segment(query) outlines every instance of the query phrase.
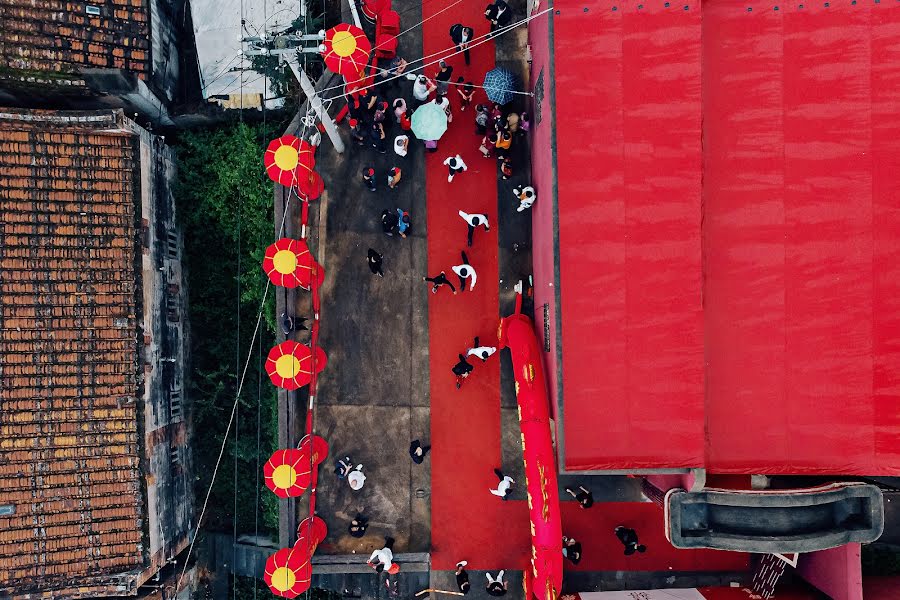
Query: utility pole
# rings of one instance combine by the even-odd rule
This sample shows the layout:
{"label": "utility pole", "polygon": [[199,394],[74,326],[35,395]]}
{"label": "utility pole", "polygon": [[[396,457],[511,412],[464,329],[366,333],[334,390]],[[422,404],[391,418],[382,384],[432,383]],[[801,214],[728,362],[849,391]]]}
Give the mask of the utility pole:
{"label": "utility pole", "polygon": [[333,144],[336,151],[341,155],[344,151],[344,144],[339,134],[336,125],[323,105],[313,85],[305,71],[299,68],[296,60],[287,60],[289,65],[294,74],[297,78],[303,91],[311,105],[316,112],[325,129],[326,133]]}

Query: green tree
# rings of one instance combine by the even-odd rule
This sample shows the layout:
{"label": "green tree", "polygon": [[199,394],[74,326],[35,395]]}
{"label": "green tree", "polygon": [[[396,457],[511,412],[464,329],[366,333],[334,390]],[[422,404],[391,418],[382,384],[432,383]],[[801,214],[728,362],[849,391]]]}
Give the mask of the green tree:
{"label": "green tree", "polygon": [[[175,192],[179,216],[185,231],[184,264],[188,289],[191,332],[191,385],[194,459],[196,470],[196,497],[202,502],[208,488],[237,391],[239,378],[248,354],[252,353],[239,403],[236,421],[237,443],[232,430],[212,493],[203,526],[215,530],[231,531],[236,496],[238,533],[253,533],[258,524],[261,534],[277,531],[277,503],[257,471],[275,448],[277,437],[276,391],[259,365],[274,342],[274,287],[266,293],[266,278],[260,267],[266,247],[274,241],[273,184],[264,174],[263,155],[267,142],[277,135],[275,127],[240,123],[214,129],[182,133],[176,141],[179,171]],[[261,307],[263,315],[258,340],[251,350],[251,339]],[[257,401],[259,405],[260,450],[257,454]],[[237,459],[237,479],[233,472]]]}

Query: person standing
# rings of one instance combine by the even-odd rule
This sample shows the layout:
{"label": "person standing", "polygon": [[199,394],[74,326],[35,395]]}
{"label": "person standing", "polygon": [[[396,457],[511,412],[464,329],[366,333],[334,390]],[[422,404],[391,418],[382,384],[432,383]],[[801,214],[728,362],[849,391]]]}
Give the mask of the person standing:
{"label": "person standing", "polygon": [[400,237],[405,239],[407,236],[411,234],[411,221],[409,213],[397,207],[396,212],[398,222],[397,226],[397,230]]}
{"label": "person standing", "polygon": [[449,83],[452,76],[453,68],[445,60],[440,60],[439,65],[440,69],[435,76],[435,81],[438,95],[446,95],[449,88]]}
{"label": "person standing", "polygon": [[453,366],[452,371],[456,376],[456,389],[461,389],[462,381],[467,378],[474,368],[466,359],[462,354],[458,354],[459,361]]}
{"label": "person standing", "polygon": [[401,157],[406,157],[408,152],[409,138],[406,134],[397,135],[394,142],[394,150],[397,155]]}
{"label": "person standing", "polygon": [[348,527],[348,531],[351,536],[355,538],[360,538],[364,537],[368,524],[368,519],[359,512],[351,522],[350,526]]}
{"label": "person standing", "polygon": [[419,75],[414,84],[413,85],[413,96],[418,106],[425,104],[428,100],[430,93],[436,89],[436,86],[424,75]]}
{"label": "person standing", "polygon": [[459,23],[457,23],[450,27],[449,34],[452,41],[456,46],[457,51],[462,51],[464,54],[465,64],[470,66],[470,60],[469,43],[474,37],[474,31],[471,27],[467,27]]}
{"label": "person standing", "polygon": [[459,77],[457,81],[457,91],[460,97],[461,111],[464,111],[470,104],[474,97],[474,84],[470,81],[464,83],[464,77]]}
{"label": "person standing", "polygon": [[452,182],[455,175],[467,170],[467,166],[464,162],[459,154],[449,157],[442,163],[448,167],[448,182]]}
{"label": "person standing", "polygon": [[500,570],[496,578],[493,578],[489,572],[486,575],[487,581],[486,590],[489,595],[498,597],[507,594],[508,582],[503,581],[504,570]]}
{"label": "person standing", "polygon": [[466,280],[471,279],[469,290],[473,290],[476,284],[477,276],[474,268],[469,264],[467,256],[465,252],[461,252],[463,263],[460,265],[453,266],[452,270],[458,275],[461,291],[466,291]]}
{"label": "person standing", "polygon": [[395,211],[388,209],[382,211],[381,222],[383,231],[387,236],[392,237],[395,229],[398,225],[398,218]]}
{"label": "person standing", "polygon": [[499,469],[495,468],[494,471],[500,481],[496,489],[491,489],[489,490],[493,495],[501,497],[503,500],[507,500],[507,497],[510,492],[510,488],[515,481],[514,479],[506,475]]}
{"label": "person standing", "polygon": [[431,448],[431,445],[423,446],[417,438],[410,443],[409,453],[414,463],[420,464],[424,461],[424,457]]}
{"label": "person standing", "polygon": [[639,544],[638,536],[637,535],[636,530],[619,525],[613,530],[616,536],[625,547],[624,552],[625,555],[631,555],[636,552],[643,553],[646,551],[646,546]]}
{"label": "person standing", "polygon": [[461,218],[466,222],[468,227],[467,240],[467,246],[471,247],[473,243],[473,236],[476,228],[483,225],[486,232],[490,230],[488,219],[486,215],[478,213],[470,214],[461,210],[457,212]]}
{"label": "person standing", "polygon": [[353,466],[352,461],[350,457],[346,457],[337,462],[335,468],[335,473],[340,480],[346,479]]}
{"label": "person standing", "polygon": [[494,2],[486,7],[484,14],[490,25],[490,31],[492,34],[510,24],[512,16],[509,6],[505,0],[494,0]]}
{"label": "person standing", "polygon": [[441,271],[439,275],[433,278],[427,277],[423,277],[423,281],[429,282],[433,284],[432,293],[436,293],[440,287],[444,285],[448,285],[452,291],[455,296],[457,291],[453,284],[448,280],[446,276],[445,271]]}
{"label": "person standing", "polygon": [[401,179],[402,175],[402,170],[398,167],[393,167],[388,171],[387,180],[387,184],[390,189],[394,189],[397,185]]}
{"label": "person standing", "polygon": [[367,255],[367,262],[370,269],[373,274],[376,274],[383,278],[384,277],[383,268],[383,256],[373,249],[369,247]]}
{"label": "person standing", "polygon": [[502,159],[500,166],[500,170],[502,175],[502,179],[505,180],[509,179],[512,175],[512,164],[511,159],[507,156]]}
{"label": "person standing", "polygon": [[471,356],[475,356],[479,358],[484,362],[497,351],[497,347],[485,346],[480,346],[479,336],[475,336],[473,347],[469,348],[466,355],[467,357]]}
{"label": "person standing", "polygon": [[386,136],[382,122],[373,122],[370,129],[371,145],[377,151],[382,154],[386,154],[385,139]]}
{"label": "person standing", "polygon": [[363,179],[369,190],[369,191],[373,192],[377,191],[375,179],[375,169],[372,167],[366,167],[362,173]]}
{"label": "person standing", "polygon": [[563,536],[562,540],[563,544],[562,549],[563,556],[572,562],[573,565],[577,565],[580,561],[582,556],[582,545],[573,538]]}
{"label": "person standing", "polygon": [[456,582],[459,589],[463,594],[468,594],[470,587],[470,583],[468,575],[464,568],[467,564],[467,561],[463,560],[458,562],[456,565]]}
{"label": "person standing", "polygon": [[362,471],[363,467],[363,464],[358,464],[353,470],[348,473],[347,478],[348,484],[352,490],[357,491],[363,488],[366,477]]}
{"label": "person standing", "polygon": [[476,134],[481,135],[485,135],[487,131],[487,126],[490,119],[490,115],[489,108],[484,104],[478,104],[475,108],[475,114]]}
{"label": "person standing", "polygon": [[392,566],[394,565],[392,548],[395,540],[390,537],[386,537],[384,547],[378,550],[373,551],[368,560],[367,564],[375,569],[379,573],[385,570],[390,571]]}
{"label": "person standing", "polygon": [[594,502],[593,496],[591,491],[579,485],[577,493],[569,488],[565,488],[565,491],[571,495],[580,505],[584,509],[590,508]]}

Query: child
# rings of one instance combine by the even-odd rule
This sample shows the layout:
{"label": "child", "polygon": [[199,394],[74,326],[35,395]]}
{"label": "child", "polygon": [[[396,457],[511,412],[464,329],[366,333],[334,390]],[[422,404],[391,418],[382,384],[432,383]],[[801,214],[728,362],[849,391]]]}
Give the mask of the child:
{"label": "child", "polygon": [[483,104],[478,104],[475,108],[475,115],[476,133],[479,135],[485,135],[489,118],[489,114],[487,106]]}
{"label": "child", "polygon": [[387,178],[387,184],[390,189],[394,189],[401,179],[402,175],[402,170],[398,167],[394,167],[389,170]]}
{"label": "child", "polygon": [[375,172],[374,168],[368,167],[363,170],[362,176],[363,175],[364,182],[365,182],[371,192],[376,192]]}
{"label": "child", "polygon": [[[469,81],[464,86],[458,85],[456,89],[460,97],[461,111],[465,111],[471,102],[474,96],[474,86],[473,82]],[[457,84],[463,84],[464,80],[464,77],[458,77]]]}
{"label": "child", "polygon": [[502,161],[501,166],[502,179],[505,180],[509,179],[512,175],[511,161],[509,157],[505,157]]}

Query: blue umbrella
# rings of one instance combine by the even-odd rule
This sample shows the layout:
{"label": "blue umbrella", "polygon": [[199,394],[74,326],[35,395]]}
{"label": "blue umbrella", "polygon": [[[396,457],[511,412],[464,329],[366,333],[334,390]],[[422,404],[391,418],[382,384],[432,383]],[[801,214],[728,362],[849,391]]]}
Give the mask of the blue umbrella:
{"label": "blue umbrella", "polygon": [[433,102],[420,106],[414,113],[411,120],[411,128],[416,137],[421,140],[439,140],[447,128],[447,116],[443,108]]}
{"label": "blue umbrella", "polygon": [[497,67],[486,73],[484,81],[484,87],[487,95],[490,100],[499,104],[506,104],[512,100],[516,89],[516,80],[514,75],[509,71],[503,68]]}

